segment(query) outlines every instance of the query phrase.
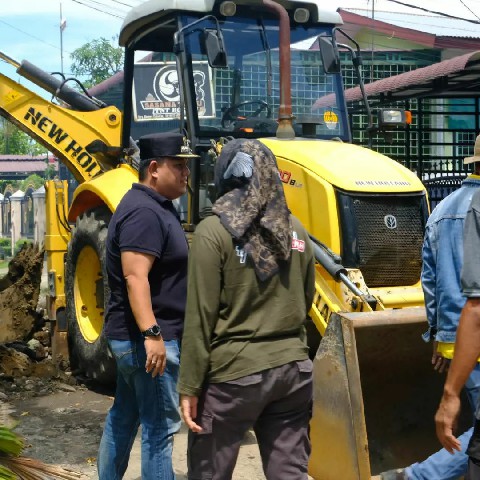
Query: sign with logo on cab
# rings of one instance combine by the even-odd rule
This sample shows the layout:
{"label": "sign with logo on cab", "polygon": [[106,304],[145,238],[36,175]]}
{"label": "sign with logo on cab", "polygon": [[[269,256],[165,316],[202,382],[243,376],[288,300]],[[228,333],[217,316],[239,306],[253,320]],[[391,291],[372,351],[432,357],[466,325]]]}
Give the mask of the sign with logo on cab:
{"label": "sign with logo on cab", "polygon": [[[175,62],[139,62],[135,64],[133,91],[134,100],[133,105],[135,121],[167,120],[180,119],[180,84]],[[215,107],[213,99],[213,90],[211,70],[207,62],[193,62],[193,72],[198,114],[199,118],[215,118]]]}

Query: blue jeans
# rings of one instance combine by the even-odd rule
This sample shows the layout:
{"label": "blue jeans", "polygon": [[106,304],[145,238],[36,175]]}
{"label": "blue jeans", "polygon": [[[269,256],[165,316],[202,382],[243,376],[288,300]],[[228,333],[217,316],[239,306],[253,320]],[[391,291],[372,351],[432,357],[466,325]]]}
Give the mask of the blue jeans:
{"label": "blue jeans", "polygon": [[98,455],[98,468],[99,480],[121,480],[127,468],[131,449],[140,424],[142,428],[141,457],[141,475],[143,480],[171,480],[175,478],[172,463],[173,435],[179,430],[181,422],[178,406],[178,396],[176,389],[179,367],[179,344],[177,340],[165,341],[167,362],[164,374],[154,378],[145,371],[146,355],[143,338],[133,341],[109,340],[109,346],[115,358],[117,366],[117,382],[114,402],[107,415]]}
{"label": "blue jeans", "polygon": [[[444,449],[438,451],[420,463],[416,463],[406,468],[405,472],[409,480],[454,480],[465,475],[467,471],[468,461],[468,457],[465,452],[473,431],[473,426],[457,438],[461,441],[461,451],[456,451],[453,455]],[[480,365],[478,362],[475,368],[470,375],[466,383],[465,388],[473,411],[475,411],[478,402],[480,391]]]}

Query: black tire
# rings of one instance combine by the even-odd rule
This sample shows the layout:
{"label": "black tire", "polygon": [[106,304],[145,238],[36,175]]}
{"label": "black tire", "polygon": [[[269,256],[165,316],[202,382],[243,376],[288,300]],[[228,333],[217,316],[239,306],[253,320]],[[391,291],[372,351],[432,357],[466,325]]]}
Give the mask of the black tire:
{"label": "black tire", "polygon": [[65,274],[66,310],[70,364],[72,371],[77,375],[84,375],[96,383],[104,385],[114,385],[116,376],[116,369],[115,362],[109,351],[104,333],[103,315],[107,304],[109,293],[106,268],[106,242],[108,223],[111,217],[110,211],[103,207],[90,210],[78,217],[67,252]]}

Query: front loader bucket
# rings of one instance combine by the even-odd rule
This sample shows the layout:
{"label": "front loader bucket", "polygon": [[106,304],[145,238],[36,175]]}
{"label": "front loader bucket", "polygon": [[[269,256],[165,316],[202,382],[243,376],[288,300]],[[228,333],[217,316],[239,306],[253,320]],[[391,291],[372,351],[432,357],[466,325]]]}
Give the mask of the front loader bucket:
{"label": "front loader bucket", "polygon": [[[441,447],[435,435],[434,415],[439,403],[445,376],[434,372],[431,364],[432,344],[426,344],[420,337],[427,327],[424,309],[420,307],[362,313],[333,314],[314,360],[314,400],[311,427],[312,451],[308,473],[316,480],[367,480],[383,471],[407,466],[414,462],[423,460]],[[471,409],[463,408],[466,414],[461,423],[462,432],[471,425]]]}

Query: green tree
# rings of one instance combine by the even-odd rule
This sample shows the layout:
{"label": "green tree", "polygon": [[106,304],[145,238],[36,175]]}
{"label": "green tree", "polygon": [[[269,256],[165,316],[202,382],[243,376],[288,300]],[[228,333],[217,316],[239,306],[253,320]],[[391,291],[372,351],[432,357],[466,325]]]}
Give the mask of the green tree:
{"label": "green tree", "polygon": [[31,185],[35,190],[39,188],[44,184],[45,180],[40,176],[36,174],[32,174],[25,179],[20,182],[19,186],[20,190],[21,190],[25,192],[27,188]]}
{"label": "green tree", "polygon": [[50,164],[49,163],[47,167],[45,170],[44,175],[46,180],[50,180],[54,178],[57,174],[57,170],[56,170],[54,165]]}
{"label": "green tree", "polygon": [[[4,194],[5,190],[9,184],[15,183],[8,180],[0,180],[0,194]],[[16,189],[16,186],[15,187]]]}
{"label": "green tree", "polygon": [[0,119],[0,154],[23,155],[38,155],[45,152],[45,148],[36,142],[30,137],[10,122],[4,119]]}
{"label": "green tree", "polygon": [[103,81],[122,70],[123,66],[123,49],[119,47],[115,47],[113,43],[116,42],[116,36],[110,41],[102,37],[85,44],[72,52],[70,56],[73,62],[71,68],[73,74],[83,78],[83,84],[87,89]]}

